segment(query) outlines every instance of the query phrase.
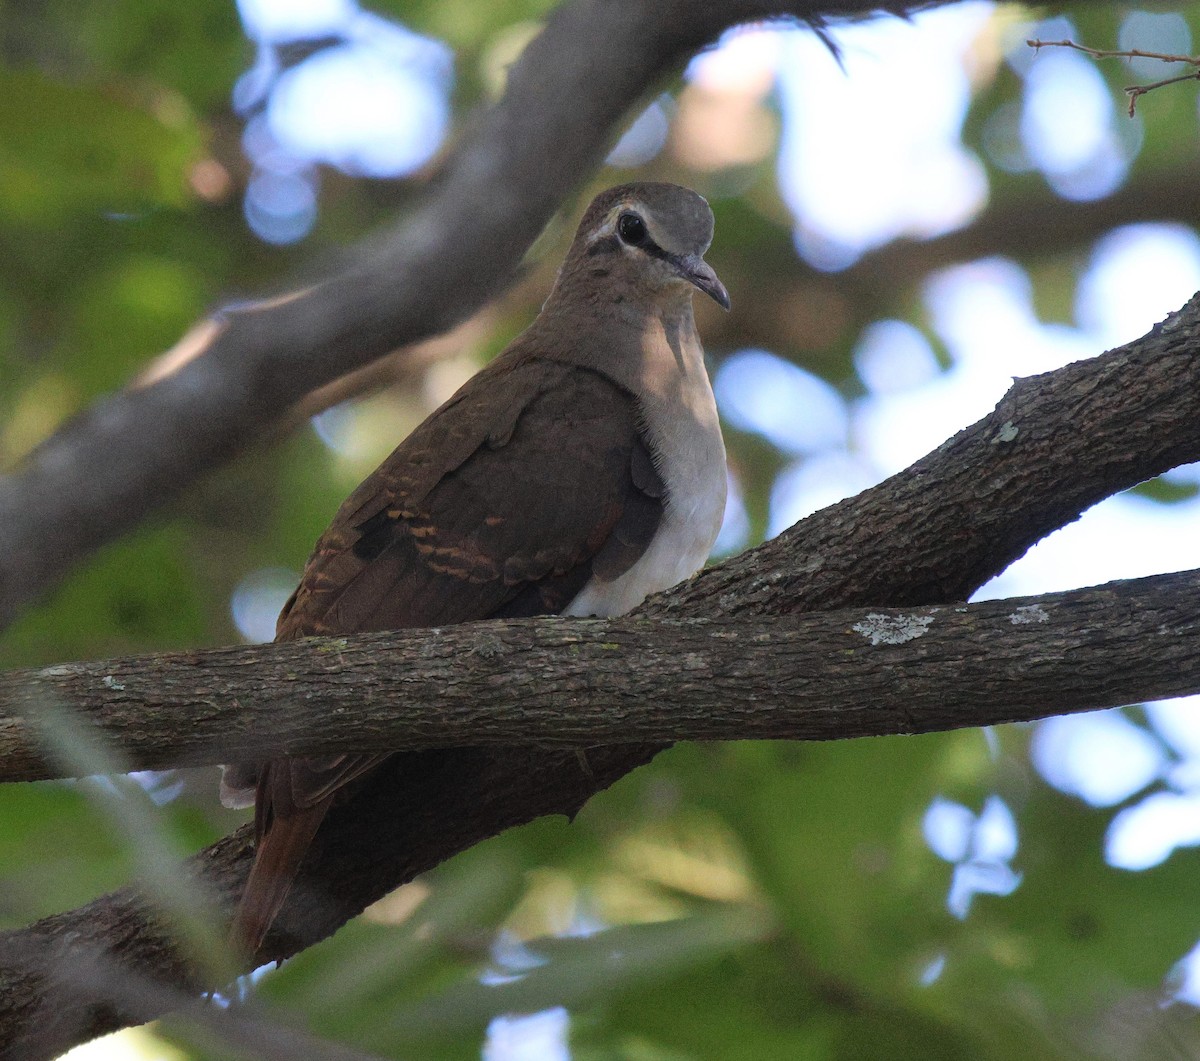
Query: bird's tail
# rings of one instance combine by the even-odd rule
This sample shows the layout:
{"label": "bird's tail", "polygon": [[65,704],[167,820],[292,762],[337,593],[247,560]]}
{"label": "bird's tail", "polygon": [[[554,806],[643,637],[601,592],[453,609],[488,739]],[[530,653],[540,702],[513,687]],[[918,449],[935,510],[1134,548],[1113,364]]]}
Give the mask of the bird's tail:
{"label": "bird's tail", "polygon": [[311,806],[293,809],[287,816],[275,815],[269,827],[258,840],[254,862],[232,923],[229,943],[236,951],[249,955],[256,953],[289,894],[303,857],[331,805],[332,799],[325,799]]}

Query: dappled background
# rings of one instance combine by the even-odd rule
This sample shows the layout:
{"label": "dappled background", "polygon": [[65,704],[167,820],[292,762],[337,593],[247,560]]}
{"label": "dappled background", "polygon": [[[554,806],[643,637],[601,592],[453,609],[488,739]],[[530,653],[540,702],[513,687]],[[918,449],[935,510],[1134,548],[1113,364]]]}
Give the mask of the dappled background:
{"label": "dappled background", "polygon": [[[335,506],[417,422],[517,334],[537,311],[589,193],[625,179],[674,179],[706,194],[718,218],[711,260],[732,292],[733,313],[697,304],[729,447],[731,500],[717,549],[734,553],[899,470],[993,407],[1010,382],[1138,337],[1200,287],[1197,90],[1186,83],[1144,97],[1130,120],[1120,87],[1178,71],[1026,47],[1026,37],[1188,54],[1200,20],[1194,11],[1083,8],[1041,21],[1017,8],[965,3],[916,17],[834,29],[842,63],[809,31],[764,26],[732,32],[632,114],[605,167],[539,241],[514,287],[454,331],[324,389],[281,430],[76,572],[53,597],[0,637],[0,664],[9,667],[271,638],[275,616]],[[495,839],[392,895],[329,942],[243,984],[246,1005],[390,1057],[540,1059],[1178,1057],[1200,1051],[1200,706],[1178,701],[1016,727],[822,745],[742,744],[678,747],[592,801],[574,823],[547,819]],[[551,5],[529,0],[356,4],[351,0],[153,3],[9,5],[0,33],[0,466],[11,466],[73,413],[142,372],[205,311],[301,280],[418,197],[475,108],[502,92],[506,71]],[[0,915],[10,925],[84,901],[137,873],[139,850],[112,821],[113,787],[89,781],[0,788]],[[1035,548],[979,596],[1035,593],[1200,564],[1200,469],[1193,466],[1106,502]],[[245,820],[216,806],[216,770],[144,775],[132,797],[157,810],[164,847],[190,852]],[[153,1028],[79,1050],[79,1057],[221,1057],[178,1029]]]}

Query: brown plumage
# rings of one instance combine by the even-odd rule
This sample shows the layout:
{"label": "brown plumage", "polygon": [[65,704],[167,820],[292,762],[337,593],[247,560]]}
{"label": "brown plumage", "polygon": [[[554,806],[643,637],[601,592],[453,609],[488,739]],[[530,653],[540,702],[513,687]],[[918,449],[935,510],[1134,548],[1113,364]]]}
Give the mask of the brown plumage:
{"label": "brown plumage", "polygon": [[[277,639],[439,625],[490,618],[556,614],[614,614],[690,573],[702,562],[717,531],[724,493],[723,449],[691,315],[690,292],[698,287],[726,306],[729,297],[701,256],[711,238],[712,214],[699,195],[673,185],[633,184],[603,192],[588,209],[544,311],[525,333],[417,428],[343,504],[309,559],[300,584],[278,618]],[[388,757],[376,754],[278,760],[226,768],[222,798],[238,806],[254,785],[257,855],[233,924],[234,940],[249,952],[256,951],[287,896],[309,845],[334,799]]]}

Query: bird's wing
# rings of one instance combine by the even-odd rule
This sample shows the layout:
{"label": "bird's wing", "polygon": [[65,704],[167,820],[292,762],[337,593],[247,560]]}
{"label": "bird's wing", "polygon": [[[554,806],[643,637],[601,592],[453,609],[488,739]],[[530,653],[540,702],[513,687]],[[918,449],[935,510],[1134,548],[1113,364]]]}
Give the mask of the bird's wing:
{"label": "bird's wing", "polygon": [[635,399],[595,371],[531,358],[481,373],[415,431],[345,503],[315,548],[297,591],[280,616],[276,638],[441,625],[491,617],[556,613],[569,603],[595,571],[610,580],[634,564],[655,534],[664,504],[664,489],[639,428]]}
{"label": "bird's wing", "polygon": [[[634,564],[654,538],[665,503],[665,491],[639,427],[634,397],[600,374],[574,366],[527,357],[503,360],[474,378],[414,432],[346,502],[315,547],[298,588],[279,618],[277,639],[448,624],[488,618],[553,614],[563,609],[594,574],[611,581]],[[242,941],[254,950],[284,900],[303,853],[337,790],[380,763],[387,755],[351,755],[276,760],[263,767],[256,798],[257,858],[238,919]]]}

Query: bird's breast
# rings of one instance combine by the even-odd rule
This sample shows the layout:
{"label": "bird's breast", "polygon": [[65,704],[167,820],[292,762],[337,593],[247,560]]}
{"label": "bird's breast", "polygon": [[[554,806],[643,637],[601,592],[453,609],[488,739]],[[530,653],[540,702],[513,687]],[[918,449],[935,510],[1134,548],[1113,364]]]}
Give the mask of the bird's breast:
{"label": "bird's breast", "polygon": [[577,616],[610,616],[622,614],[639,605],[648,595],[664,590],[691,576],[703,566],[720,530],[725,508],[727,483],[726,458],[713,395],[702,366],[699,378],[691,380],[686,390],[663,402],[650,395],[642,399],[642,418],[660,476],[666,488],[666,503],[658,530],[640,559],[622,575],[608,583],[594,577],[562,613]]}

